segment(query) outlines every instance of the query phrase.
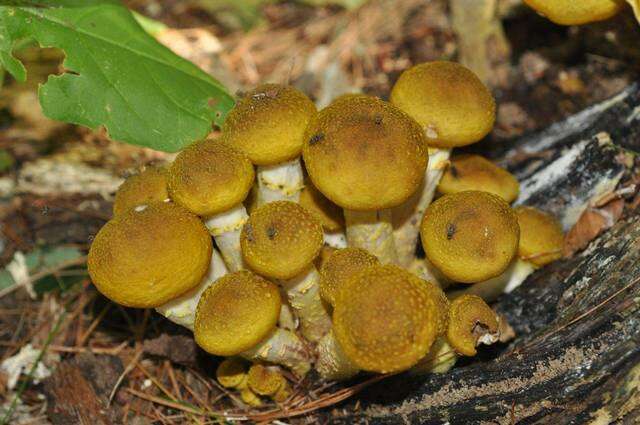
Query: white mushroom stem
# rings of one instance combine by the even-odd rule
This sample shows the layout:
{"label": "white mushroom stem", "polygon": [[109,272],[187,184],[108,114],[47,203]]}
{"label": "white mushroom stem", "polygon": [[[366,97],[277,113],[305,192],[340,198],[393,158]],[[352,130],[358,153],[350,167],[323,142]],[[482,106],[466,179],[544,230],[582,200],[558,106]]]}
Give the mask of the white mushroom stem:
{"label": "white mushroom stem", "polygon": [[315,368],[323,379],[328,380],[346,380],[356,375],[360,371],[357,367],[346,355],[343,351],[334,335],[332,330],[319,341],[316,349],[317,355],[317,359],[315,364]]}
{"label": "white mushroom stem", "polygon": [[346,235],[342,232],[339,231],[335,232],[329,232],[325,231],[324,236],[324,241],[327,245],[337,249],[347,248],[347,242]]}
{"label": "white mushroom stem", "polygon": [[362,211],[344,210],[346,225],[346,230],[347,242],[350,247],[355,247],[365,249],[378,258],[382,264],[397,264],[398,260],[394,238],[390,210],[368,211]]}
{"label": "white mushroom stem", "polygon": [[274,165],[257,167],[258,194],[257,199],[257,206],[259,207],[267,203],[284,200],[298,203],[300,197],[300,193],[304,186],[304,177],[299,157],[290,161]]}
{"label": "white mushroom stem", "polygon": [[282,302],[280,314],[278,322],[279,327],[286,330],[295,331],[299,325],[299,321],[288,302],[288,296],[281,287],[282,297]]}
{"label": "white mushroom stem", "polygon": [[310,370],[311,366],[310,355],[303,341],[294,333],[285,329],[276,328],[269,338],[266,339],[251,349],[239,354],[243,357],[250,360],[259,360],[284,366],[299,376],[304,376]]}
{"label": "white mushroom stem", "polygon": [[187,328],[193,331],[196,310],[200,297],[204,291],[218,279],[228,273],[227,268],[221,256],[216,249],[213,248],[210,266],[208,271],[201,281],[199,285],[179,297],[172,300],[156,308],[157,311],[171,321]]}
{"label": "white mushroom stem", "polygon": [[245,269],[244,261],[242,255],[240,245],[240,234],[243,226],[248,219],[248,214],[243,204],[239,204],[230,210],[222,213],[211,216],[206,219],[205,224],[214,238],[216,243],[229,270],[233,272]]}
{"label": "white mushroom stem", "polygon": [[450,370],[456,363],[458,356],[453,348],[449,344],[444,337],[439,337],[434,343],[426,356],[422,359],[413,367],[409,371],[410,373],[418,375],[433,373],[444,373]]}
{"label": "white mushroom stem", "polygon": [[485,281],[477,283],[463,290],[452,293],[449,297],[454,298],[463,294],[471,294],[479,296],[487,302],[494,302],[501,294],[511,292],[522,284],[530,274],[534,272],[537,268],[531,262],[516,258],[510,265],[501,275]]}
{"label": "white mushroom stem", "polygon": [[399,264],[404,267],[409,267],[415,256],[415,251],[419,236],[421,222],[425,211],[433,199],[436,189],[445,170],[449,163],[450,149],[429,148],[429,159],[423,183],[416,193],[406,202],[393,210],[393,219],[394,233]]}
{"label": "white mushroom stem", "polygon": [[320,297],[319,288],[319,284],[320,276],[315,266],[311,265],[307,270],[294,278],[281,281],[282,288],[285,290],[290,304],[300,321],[300,326],[301,332],[305,339],[312,342],[318,342],[331,328],[331,320]]}

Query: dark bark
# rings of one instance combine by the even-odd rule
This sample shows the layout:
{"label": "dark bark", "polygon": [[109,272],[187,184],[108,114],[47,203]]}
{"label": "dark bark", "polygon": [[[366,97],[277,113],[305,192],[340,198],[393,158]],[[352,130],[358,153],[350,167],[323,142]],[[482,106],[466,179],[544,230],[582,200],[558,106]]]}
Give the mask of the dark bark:
{"label": "dark bark", "polygon": [[[362,394],[324,415],[323,419],[336,423],[423,423],[427,424],[520,423],[586,423],[598,419],[605,423],[616,421],[635,423],[640,416],[640,300],[640,211],[628,209],[624,218],[596,240],[583,252],[537,271],[517,290],[500,298],[495,305],[496,310],[505,315],[518,335],[510,345],[485,348],[477,359],[462,361],[449,373],[419,378],[402,375],[385,380],[365,390]],[[567,228],[571,227],[584,209],[597,198],[629,182],[637,174],[633,156],[623,148],[640,148],[640,89],[635,84],[612,100],[596,106],[539,134],[520,140],[503,154],[503,163],[521,179],[523,191],[517,203],[533,205],[556,214]]]}

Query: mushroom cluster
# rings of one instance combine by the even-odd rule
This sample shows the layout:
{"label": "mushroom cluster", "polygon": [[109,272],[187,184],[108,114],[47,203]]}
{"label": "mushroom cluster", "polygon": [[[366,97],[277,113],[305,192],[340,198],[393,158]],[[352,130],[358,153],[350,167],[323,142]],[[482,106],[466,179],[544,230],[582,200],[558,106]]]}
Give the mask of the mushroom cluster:
{"label": "mushroom cluster", "polygon": [[[150,168],[126,180],[116,193],[112,219],[97,234],[89,252],[88,268],[97,289],[111,300],[130,307],[153,308],[168,319],[193,331],[196,343],[206,352],[224,358],[215,373],[221,385],[238,390],[246,405],[259,405],[266,397],[282,403],[292,391],[285,376],[303,376],[314,369],[321,379],[344,380],[359,373],[442,372],[453,366],[457,355],[474,356],[478,345],[498,342],[502,323],[487,303],[517,287],[531,271],[559,258],[563,235],[556,219],[531,207],[509,205],[518,198],[519,184],[511,173],[479,155],[451,155],[451,149],[478,142],[491,131],[495,118],[495,103],[490,92],[469,69],[451,62],[431,62],[405,70],[393,88],[389,102],[361,94],[343,95],[318,112],[310,99],[295,88],[270,83],[244,94],[230,113],[219,137],[200,141],[182,150],[167,168]],[[420,238],[425,256],[416,254]]]}

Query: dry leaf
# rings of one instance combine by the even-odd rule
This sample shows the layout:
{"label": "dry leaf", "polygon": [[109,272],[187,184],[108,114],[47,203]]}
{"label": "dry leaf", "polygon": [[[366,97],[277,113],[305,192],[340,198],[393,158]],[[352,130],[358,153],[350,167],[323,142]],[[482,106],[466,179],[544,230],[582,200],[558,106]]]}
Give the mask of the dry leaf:
{"label": "dry leaf", "polygon": [[589,208],[585,210],[576,223],[567,234],[564,241],[563,254],[565,257],[569,257],[575,253],[587,247],[588,244],[600,234],[614,225],[622,215],[625,203],[623,199],[617,199],[612,201],[600,208]]}

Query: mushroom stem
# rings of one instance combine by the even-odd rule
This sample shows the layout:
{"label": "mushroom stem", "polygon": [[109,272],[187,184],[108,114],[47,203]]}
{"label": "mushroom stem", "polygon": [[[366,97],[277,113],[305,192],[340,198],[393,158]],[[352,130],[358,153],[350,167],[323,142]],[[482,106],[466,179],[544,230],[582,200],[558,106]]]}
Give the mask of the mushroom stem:
{"label": "mushroom stem", "polygon": [[315,368],[323,379],[330,380],[346,380],[356,375],[360,371],[357,367],[346,355],[340,346],[332,330],[319,341],[316,349],[317,355],[317,359],[315,364]]}
{"label": "mushroom stem", "polygon": [[454,292],[449,296],[454,299],[463,294],[477,295],[487,302],[493,302],[502,294],[511,292],[522,284],[530,274],[534,272],[537,268],[531,262],[516,258],[510,265],[501,275],[495,277],[472,285],[465,290]]}
{"label": "mushroom stem", "polygon": [[408,267],[408,270],[417,276],[424,280],[432,282],[438,285],[441,289],[445,289],[451,285],[452,281],[445,276],[426,258],[415,258]]}
{"label": "mushroom stem", "polygon": [[338,249],[347,248],[347,240],[345,235],[342,231],[328,232],[325,229],[324,236],[324,243],[334,248]]}
{"label": "mushroom stem", "polygon": [[219,252],[214,248],[212,251],[211,262],[207,274],[204,276],[199,285],[182,295],[156,308],[157,311],[171,321],[187,328],[193,331],[195,318],[196,309],[200,298],[203,292],[219,278],[227,274],[228,270]]}
{"label": "mushroom stem", "polygon": [[[415,257],[415,252],[422,218],[426,209],[433,199],[436,189],[449,161],[451,149],[430,148],[429,149],[429,160],[425,174],[425,179],[420,189],[406,202],[393,210],[393,217],[394,235],[399,264],[404,267],[409,267]],[[428,138],[431,130],[427,129],[425,132]]]}
{"label": "mushroom stem", "polygon": [[283,302],[282,303],[278,324],[282,329],[293,331],[297,329],[299,322],[298,318],[297,318],[287,300],[287,295],[281,287],[282,298]]}
{"label": "mushroom stem", "polygon": [[291,279],[281,281],[282,286],[286,293],[290,304],[296,313],[300,320],[301,333],[308,341],[315,342],[319,341],[331,328],[331,320],[323,304],[320,296],[319,287],[320,276],[315,266],[311,265],[306,271]]}
{"label": "mushroom stem", "polygon": [[300,192],[304,186],[304,177],[299,157],[289,161],[273,165],[265,166],[258,166],[257,171],[258,190],[257,205],[259,207],[267,203],[282,200],[295,202],[299,202]]}
{"label": "mushroom stem", "polygon": [[305,376],[311,367],[311,361],[307,348],[301,339],[294,333],[285,329],[276,328],[270,336],[263,341],[252,348],[240,354],[244,358],[252,360],[258,360],[281,365],[286,367],[300,377]]}
{"label": "mushroom stem", "polygon": [[398,259],[393,232],[391,210],[365,211],[344,210],[347,232],[346,230],[347,241],[349,246],[365,249],[377,257],[384,264],[397,264]]}
{"label": "mushroom stem", "polygon": [[432,373],[444,373],[450,370],[455,364],[458,358],[458,356],[453,348],[444,337],[438,337],[432,346],[428,354],[409,370],[409,372],[416,375],[420,375]]}
{"label": "mushroom stem", "polygon": [[228,211],[208,217],[204,223],[214,238],[216,243],[229,270],[233,272],[245,269],[240,246],[240,235],[242,227],[249,217],[243,204],[239,204]]}

